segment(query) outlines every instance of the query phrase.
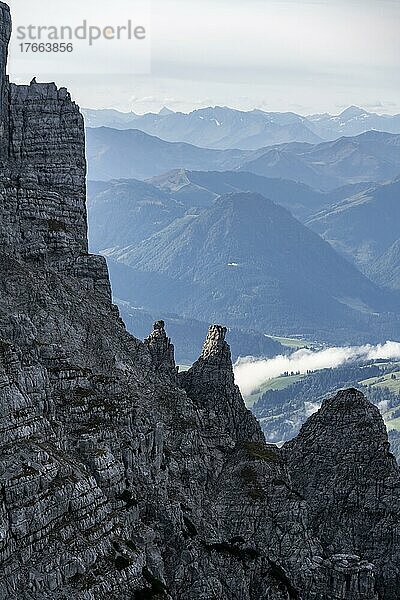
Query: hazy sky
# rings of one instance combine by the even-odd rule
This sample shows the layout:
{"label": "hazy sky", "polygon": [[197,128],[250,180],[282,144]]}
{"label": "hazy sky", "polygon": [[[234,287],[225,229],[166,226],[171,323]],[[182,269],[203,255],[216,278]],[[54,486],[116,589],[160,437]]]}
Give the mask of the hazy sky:
{"label": "hazy sky", "polygon": [[[111,107],[138,112],[155,111],[165,105],[175,110],[187,110],[210,105],[227,105],[244,109],[290,110],[306,114],[316,112],[339,112],[345,107],[354,104],[379,112],[400,113],[400,0],[136,0],[83,0],[54,1],[49,17],[49,0],[10,0],[16,25],[31,19],[45,23],[59,14],[61,22],[77,24],[84,19],[94,23],[107,24],[112,16],[103,12],[111,7],[116,21],[123,23],[128,17],[136,24],[145,24],[149,33],[148,42],[102,42],[83,60],[70,56],[69,68],[57,68],[46,56],[32,57],[24,64],[14,41],[10,70],[15,79],[26,80],[25,71],[33,72],[40,80],[56,79],[61,84],[67,84],[76,100],[85,107]],[[130,59],[134,59],[131,73],[126,73]]]}

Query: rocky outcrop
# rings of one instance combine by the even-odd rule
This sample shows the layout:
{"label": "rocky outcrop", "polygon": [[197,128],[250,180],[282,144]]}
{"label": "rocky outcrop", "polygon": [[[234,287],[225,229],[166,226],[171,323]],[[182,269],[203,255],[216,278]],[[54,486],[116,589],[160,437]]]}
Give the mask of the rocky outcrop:
{"label": "rocky outcrop", "polygon": [[31,84],[19,86],[9,83],[5,73],[7,49],[11,31],[11,23],[8,7],[1,3],[0,48],[1,69],[0,80],[1,115],[0,120],[1,147],[0,156],[2,172],[0,189],[1,247],[4,252],[37,263],[61,261],[65,263],[87,253],[87,228],[85,204],[86,188],[86,172],[85,143],[83,134],[83,119],[78,108],[65,88],[58,89],[54,83],[37,83],[33,80]]}
{"label": "rocky outcrop", "polygon": [[310,510],[312,531],[320,540],[327,554],[356,554],[374,565],[376,570],[376,586],[380,599],[393,600],[399,598],[400,580],[400,482],[398,465],[390,452],[386,428],[378,409],[367,401],[361,392],[353,389],[339,392],[337,396],[324,402],[321,409],[310,418],[302,428],[298,437],[284,446],[294,486],[306,500]]}
{"label": "rocky outcrop", "polygon": [[[398,547],[396,507],[399,484],[397,467],[389,456],[380,421],[361,398],[356,402],[363,429],[356,418],[346,419],[352,410],[341,406],[340,397],[327,405],[346,422],[348,430],[337,446],[332,442],[341,424],[314,417],[296,442],[283,451],[265,443],[259,425],[246,408],[236,386],[224,327],[211,326],[200,358],[187,373],[177,374],[172,346],[161,321],[143,343],[128,334],[112,301],[104,259],[88,254],[86,232],[84,134],[82,118],[66,91],[48,83],[9,87],[4,63],[10,26],[8,9],[0,3],[1,86],[5,92],[1,110],[0,245],[0,600],[101,600],[169,600],[375,600],[375,568],[378,588],[394,599]],[[325,493],[332,509],[319,526],[317,516]],[[358,493],[347,502],[346,494],[353,484]],[[358,466],[371,462],[362,475],[352,465]],[[331,494],[331,480],[337,482],[337,494]],[[367,541],[367,523],[373,533]],[[362,438],[371,433],[371,444]],[[339,523],[339,509],[345,516]]]}
{"label": "rocky outcrop", "polygon": [[[235,384],[230,349],[225,339],[227,328],[217,325],[212,325],[209,329],[200,357],[189,370],[180,374],[180,383],[190,397],[196,404],[199,410],[206,415],[207,420],[213,423],[213,427],[210,432],[214,431],[218,434],[224,431],[229,438],[233,435],[230,443],[226,440],[227,445],[235,445],[237,439],[260,442],[265,440],[258,424],[250,413],[245,407],[239,389]],[[222,442],[219,438],[215,445],[220,446]]]}
{"label": "rocky outcrop", "polygon": [[305,504],[294,494],[280,451],[264,444],[257,422],[245,408],[234,382],[229,350],[222,330],[212,328],[201,358],[183,382],[179,383],[171,344],[160,321],[144,343],[129,336],[111,300],[110,287],[103,258],[88,255],[86,229],[84,135],[82,117],[66,90],[53,84],[9,85],[5,75],[5,56],[10,27],[8,9],[1,4],[2,87],[5,91],[1,111],[2,128],[0,192],[1,243],[0,266],[0,491],[0,599],[28,600],[49,598],[138,600],[149,598],[247,600],[260,597],[282,600],[295,590],[311,586],[313,556],[320,546],[297,521],[299,513],[306,520]]}
{"label": "rocky outcrop", "polygon": [[82,135],[83,121],[78,108],[72,101],[65,87],[59,89],[53,84],[32,83],[28,86],[10,85],[10,123],[9,148],[11,187],[6,190],[7,204],[7,214],[15,217],[8,246],[27,260],[39,261],[48,260],[65,260],[87,253],[85,200],[86,192],[85,178],[86,174],[85,145]]}
{"label": "rocky outcrop", "polygon": [[145,339],[144,343],[148,349],[152,357],[153,363],[156,367],[158,371],[163,373],[171,378],[176,384],[178,371],[175,362],[174,347],[167,335],[165,329],[165,322],[161,320],[154,323],[153,330],[149,337]]}
{"label": "rocky outcrop", "polygon": [[[287,471],[278,450],[259,442],[235,441],[235,430],[229,432],[229,448],[225,442],[216,455],[208,437],[211,429],[215,440],[217,427],[160,369],[145,345],[130,337],[104,298],[81,288],[80,279],[50,271],[32,270],[31,266],[7,257],[1,263],[0,326],[4,339],[1,356],[1,427],[0,470],[2,530],[0,588],[2,598],[56,598],[61,594],[69,598],[145,598],[149,597],[194,598],[257,598],[261,588],[263,598],[285,598],[287,586],[296,590],[308,581],[312,548],[319,549],[304,527],[298,527],[298,514],[306,519],[306,508],[291,488]],[[218,433],[223,441],[228,440],[227,427]]]}

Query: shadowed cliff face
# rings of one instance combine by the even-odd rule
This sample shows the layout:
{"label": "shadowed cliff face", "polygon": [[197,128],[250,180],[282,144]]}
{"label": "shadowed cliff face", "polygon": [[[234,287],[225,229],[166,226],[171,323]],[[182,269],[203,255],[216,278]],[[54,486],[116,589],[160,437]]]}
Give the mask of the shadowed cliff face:
{"label": "shadowed cliff face", "polygon": [[0,2],[0,139],[1,143],[0,154],[1,159],[8,151],[8,131],[9,123],[6,106],[8,101],[8,79],[6,73],[7,54],[9,41],[11,32],[11,19],[8,6]]}
{"label": "shadowed cliff face", "polygon": [[[128,334],[111,299],[107,272],[102,258],[88,255],[86,237],[84,137],[82,118],[66,91],[47,83],[11,88],[3,75],[6,102],[2,104],[1,170],[0,344],[0,600],[80,599],[267,600],[375,600],[375,556],[367,547],[353,546],[348,535],[342,548],[338,535],[331,541],[328,534],[337,521],[326,520],[326,531],[316,526],[314,497],[308,497],[307,471],[316,483],[326,473],[315,468],[337,433],[328,421],[310,421],[311,433],[283,451],[264,443],[258,423],[245,408],[235,382],[224,328],[212,326],[199,359],[186,374],[177,375],[172,346],[161,321],[143,343]],[[397,494],[399,474],[387,451],[381,422],[369,404],[364,403],[373,434],[375,423],[382,441],[369,449],[390,472],[391,487],[385,490],[388,505]],[[385,589],[389,569],[398,553],[398,539],[376,538],[379,589]],[[10,29],[9,10],[0,2],[1,73],[5,73],[5,49]],[[346,436],[341,437],[341,458],[351,480],[352,455],[346,456]],[[311,438],[313,448],[320,448],[313,461],[297,462],[297,456],[305,455]],[[362,438],[356,419],[347,421],[349,431]],[[346,530],[354,525],[350,515],[343,525]],[[360,501],[360,511],[370,510],[366,502]],[[372,509],[369,520],[379,528]]]}

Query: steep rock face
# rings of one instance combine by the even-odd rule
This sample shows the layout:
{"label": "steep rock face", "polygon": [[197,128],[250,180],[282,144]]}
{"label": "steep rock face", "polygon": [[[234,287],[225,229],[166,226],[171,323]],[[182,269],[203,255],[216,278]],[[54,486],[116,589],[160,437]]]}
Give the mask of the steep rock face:
{"label": "steep rock face", "polygon": [[7,153],[8,143],[8,130],[9,124],[5,107],[8,101],[8,78],[6,74],[6,66],[8,45],[11,33],[11,21],[10,12],[8,6],[0,2],[0,143],[1,147],[0,152],[0,160]]}
{"label": "steep rock face", "polygon": [[15,209],[16,228],[14,222],[12,228],[13,238],[18,226],[19,240],[12,239],[12,247],[20,252],[23,257],[31,260],[50,259],[54,257],[66,259],[87,252],[85,199],[86,191],[85,182],[86,168],[84,139],[82,135],[83,120],[78,108],[72,101],[65,87],[59,89],[53,84],[41,84],[33,83],[29,86],[10,86],[10,165],[12,188],[6,190],[8,203],[16,203],[6,208],[9,216]]}
{"label": "steep rock face", "polygon": [[78,108],[65,88],[58,89],[54,83],[40,84],[33,82],[29,85],[17,86],[9,83],[6,74],[7,49],[11,31],[11,22],[8,7],[1,2],[0,11],[0,58],[1,62],[0,83],[1,116],[0,120],[1,146],[0,158],[2,175],[0,188],[1,202],[1,230],[0,243],[4,252],[35,262],[60,260],[64,262],[87,253],[85,196],[86,192],[86,166],[83,130],[83,119]]}
{"label": "steep rock face", "polygon": [[245,407],[238,387],[235,384],[230,349],[225,339],[227,328],[213,324],[210,328],[200,357],[188,371],[180,374],[180,381],[190,398],[197,402],[200,410],[206,414],[208,420],[214,423],[213,430],[221,432],[225,431],[229,436],[234,432],[236,438],[230,441],[234,446],[237,437],[247,441],[262,442],[264,437],[258,424]]}
{"label": "steep rock face", "polygon": [[[0,600],[99,600],[105,598],[119,600],[376,600],[374,568],[363,556],[355,558],[352,544],[325,544],[325,551],[309,523],[307,502],[293,486],[286,458],[300,488],[302,483],[290,454],[264,442],[257,422],[245,408],[235,382],[224,327],[211,327],[200,358],[186,374],[177,375],[171,344],[160,321],[144,343],[129,335],[112,303],[105,261],[87,253],[84,177],[84,131],[79,112],[66,91],[48,83],[9,88],[3,63],[0,69],[6,100],[1,109],[2,135],[1,140],[0,365]],[[7,7],[1,3],[0,44],[4,61],[10,25]],[[388,497],[388,503],[395,499],[396,474],[394,467]],[[395,564],[397,542],[394,538],[387,565]],[[321,443],[329,433],[317,430]],[[345,556],[332,556],[333,550],[347,552]],[[387,576],[377,556],[381,576]],[[388,566],[388,585],[394,581]]]}
{"label": "steep rock face", "polygon": [[[178,383],[172,348],[160,321],[144,344],[128,335],[112,301],[104,259],[88,255],[86,231],[84,133],[81,115],[66,90],[53,84],[9,85],[4,69],[10,23],[8,8],[1,3],[0,27],[2,107],[0,199],[1,236],[0,284],[0,599],[26,600],[51,598],[139,600],[149,598],[245,600],[264,598],[279,600],[311,590],[319,544],[307,532],[305,504],[293,491],[280,451],[265,445],[256,421],[246,410],[234,383],[229,351],[219,329],[211,331],[199,366],[192,369],[187,393]],[[213,418],[219,411],[230,419]]]}
{"label": "steep rock face", "polygon": [[[274,598],[276,584],[284,597],[297,598],[302,594],[306,597],[314,592],[314,578],[319,569],[313,559],[321,552],[318,542],[309,537],[307,527],[307,509],[304,502],[294,490],[280,451],[274,446],[266,444],[257,422],[245,407],[234,379],[229,347],[225,340],[226,328],[214,324],[210,328],[200,357],[189,371],[179,374],[179,382],[195,405],[200,425],[199,434],[208,451],[209,472],[203,484],[205,494],[202,501],[207,517],[201,543],[225,573],[224,578],[229,582],[227,598],[239,597]],[[236,572],[225,571],[224,558],[228,557]],[[224,589],[219,585],[215,597],[224,597]],[[251,582],[248,588],[246,583],[251,572]],[[213,597],[205,593],[204,598]]]}
{"label": "steep rock face", "polygon": [[[130,337],[112,314],[111,306],[80,289],[80,281],[48,273],[39,276],[19,263],[5,260],[1,272],[1,329],[7,340],[2,345],[2,410],[1,473],[3,526],[0,586],[3,598],[53,598],[61,593],[70,598],[146,598],[152,589],[165,590],[165,598],[260,598],[285,598],[288,584],[297,590],[307,585],[312,557],[311,547],[318,553],[318,546],[307,533],[305,507],[291,488],[288,474],[278,451],[261,443],[235,442],[239,434],[234,430],[225,431],[206,417],[164,371],[159,377],[158,365],[144,345]],[[211,428],[223,440],[217,455],[208,439]]]}
{"label": "steep rock face", "polygon": [[[307,533],[305,507],[291,488],[279,451],[260,442],[236,442],[240,432],[215,422],[174,385],[175,374],[159,371],[159,362],[145,346],[127,334],[104,298],[88,294],[77,279],[48,271],[34,273],[22,263],[5,257],[1,264],[0,327],[6,340],[2,344],[2,425],[0,478],[3,491],[2,512],[3,524],[0,587],[2,598],[54,598],[61,593],[70,598],[146,598],[152,589],[169,589],[163,596],[175,598],[286,598],[286,589],[307,587],[312,556],[310,548],[319,549]],[[232,380],[232,366],[226,361],[225,344],[212,357],[225,365],[225,375]],[[209,440],[210,430],[222,440],[217,455]],[[163,339],[165,332],[157,326],[150,338]],[[199,394],[195,400],[201,405],[208,399]],[[225,391],[231,395],[237,392],[226,383]],[[257,423],[249,416],[254,431],[258,433]]]}
{"label": "steep rock face", "polygon": [[355,555],[338,554],[333,556],[328,559],[318,561],[323,575],[316,585],[317,593],[316,597],[322,600],[380,600],[376,588],[375,569],[373,565]]}
{"label": "steep rock face", "polygon": [[399,598],[400,580],[400,479],[398,465],[390,452],[386,428],[378,410],[357,390],[340,391],[336,397],[324,402],[320,411],[313,415],[303,427],[298,437],[284,446],[294,484],[310,506],[313,532],[320,539],[327,554],[347,553],[359,555],[376,566],[377,574],[376,586],[380,599],[393,600]]}
{"label": "steep rock face", "polygon": [[165,322],[161,320],[154,323],[153,330],[149,337],[145,339],[144,343],[151,355],[154,363],[158,371],[164,372],[170,376],[176,382],[177,368],[175,364],[174,347],[170,340],[167,336],[165,330]]}

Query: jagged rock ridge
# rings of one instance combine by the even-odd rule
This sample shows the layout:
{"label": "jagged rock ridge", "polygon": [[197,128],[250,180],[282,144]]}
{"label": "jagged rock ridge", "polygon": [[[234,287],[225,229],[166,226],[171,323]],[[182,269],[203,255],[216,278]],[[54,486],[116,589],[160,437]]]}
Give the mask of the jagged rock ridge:
{"label": "jagged rock ridge", "polygon": [[[397,554],[398,540],[376,539],[375,547],[390,554],[387,563],[370,564],[367,550],[359,559],[350,547],[327,543],[325,530],[316,531],[314,504],[299,493],[293,485],[288,465],[293,471],[296,484],[306,496],[307,485],[297,473],[295,458],[299,448],[281,450],[265,443],[258,424],[244,406],[235,382],[224,327],[211,327],[200,358],[186,374],[177,373],[171,344],[160,321],[144,343],[128,335],[112,301],[104,259],[87,254],[85,195],[84,133],[82,120],[68,93],[52,84],[10,85],[4,71],[11,22],[7,6],[0,2],[1,121],[0,388],[0,596],[1,600],[97,599],[278,600],[376,600],[375,586],[393,600],[393,575],[386,576]],[[381,438],[379,461],[389,464],[393,498],[398,488],[398,473]],[[322,419],[322,441],[337,433]],[[367,404],[364,412],[375,422],[376,416]]]}

